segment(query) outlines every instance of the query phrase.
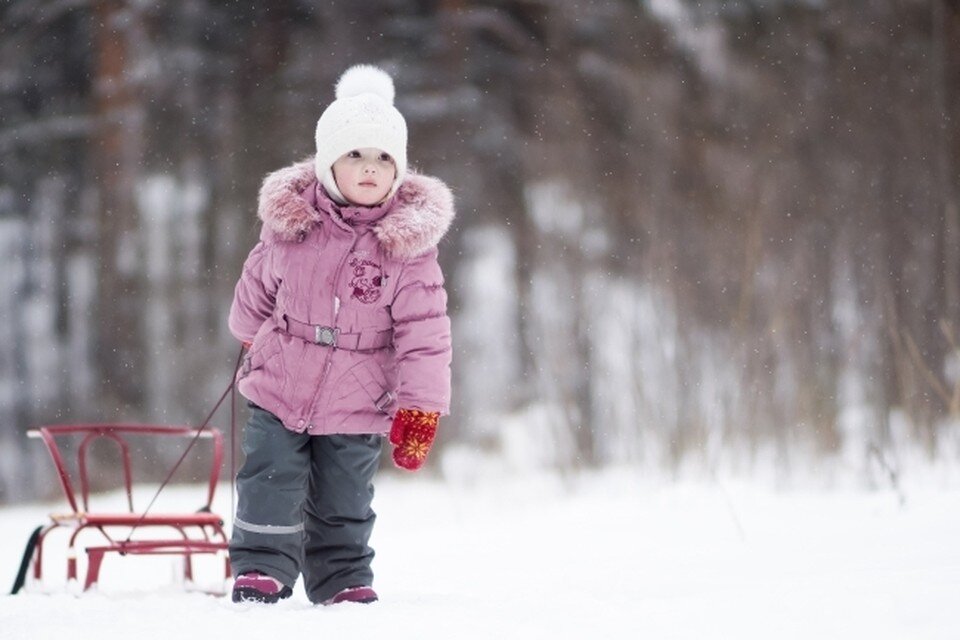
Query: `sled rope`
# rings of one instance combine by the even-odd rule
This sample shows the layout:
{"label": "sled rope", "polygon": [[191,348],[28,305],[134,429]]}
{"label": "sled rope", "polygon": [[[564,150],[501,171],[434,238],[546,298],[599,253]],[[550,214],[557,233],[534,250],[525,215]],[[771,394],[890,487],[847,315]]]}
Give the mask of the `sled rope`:
{"label": "sled rope", "polygon": [[[234,449],[234,416],[235,382],[236,374],[239,369],[244,350],[241,346],[229,384],[203,422],[197,429],[197,433],[191,440],[179,459],[170,470],[145,509],[132,527],[123,544],[130,543],[133,534],[145,519],[149,511],[174,474],[190,452],[192,448],[208,425],[213,416],[229,394],[231,401],[231,436],[230,440],[231,456],[231,484],[233,483]],[[233,492],[231,488],[231,508],[233,508]],[[206,510],[212,505],[205,505]]]}

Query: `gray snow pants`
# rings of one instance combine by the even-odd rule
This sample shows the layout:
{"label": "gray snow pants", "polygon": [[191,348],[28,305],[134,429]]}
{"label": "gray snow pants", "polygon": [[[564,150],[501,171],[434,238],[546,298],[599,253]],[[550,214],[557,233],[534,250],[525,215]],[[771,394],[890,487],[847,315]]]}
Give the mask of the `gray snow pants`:
{"label": "gray snow pants", "polygon": [[378,435],[343,435],[313,436],[291,432],[270,412],[249,403],[252,412],[244,430],[243,448],[246,458],[237,476],[238,503],[229,550],[234,576],[256,569],[292,587],[302,572],[306,593],[312,602],[321,603],[347,587],[372,584],[373,576],[370,565],[375,552],[367,545],[376,516],[371,507],[373,492],[372,480],[379,463],[382,438]]}

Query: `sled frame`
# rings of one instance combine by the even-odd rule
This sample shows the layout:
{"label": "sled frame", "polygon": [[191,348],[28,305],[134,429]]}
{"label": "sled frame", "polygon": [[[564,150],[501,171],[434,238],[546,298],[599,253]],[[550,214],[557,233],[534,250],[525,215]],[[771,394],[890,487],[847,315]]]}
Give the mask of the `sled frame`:
{"label": "sled frame", "polygon": [[[77,580],[77,549],[81,548],[87,555],[87,568],[83,590],[88,590],[97,584],[104,554],[115,553],[121,555],[183,555],[184,579],[193,581],[192,556],[199,554],[221,554],[224,559],[224,580],[231,577],[229,558],[226,553],[228,542],[222,518],[211,510],[223,460],[223,437],[219,430],[212,428],[198,430],[192,427],[125,423],[97,423],[69,425],[45,425],[28,431],[27,436],[41,439],[51,457],[70,512],[50,514],[50,522],[40,531],[33,558],[33,576],[37,582],[42,581],[44,540],[51,531],[63,527],[72,529],[67,551],[67,580]],[[135,511],[133,501],[133,473],[128,436],[153,436],[163,438],[212,439],[212,452],[205,504],[195,513],[140,513]],[[115,443],[121,455],[123,480],[128,511],[119,513],[98,512],[90,509],[90,484],[88,470],[88,453],[91,443],[103,438]],[[80,438],[76,454],[79,488],[78,494],[57,441],[65,437]],[[100,545],[79,545],[79,534],[89,528],[101,533],[107,544]],[[134,530],[164,531],[168,536],[146,539],[127,539]]]}

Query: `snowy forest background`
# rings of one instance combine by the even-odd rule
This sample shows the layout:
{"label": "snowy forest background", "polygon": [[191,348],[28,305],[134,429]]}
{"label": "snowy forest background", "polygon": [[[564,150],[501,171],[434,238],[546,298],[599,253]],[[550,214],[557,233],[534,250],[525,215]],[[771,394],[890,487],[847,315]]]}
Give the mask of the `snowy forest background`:
{"label": "snowy forest background", "polygon": [[[411,165],[448,181],[458,198],[458,220],[441,246],[454,326],[454,410],[444,422],[433,473],[447,473],[486,458],[508,467],[586,468],[622,464],[670,472],[685,468],[745,470],[765,459],[786,475],[811,463],[845,465],[865,476],[895,473],[900,456],[921,451],[926,460],[956,460],[960,451],[960,124],[960,3],[955,0],[848,1],[810,0],[435,0],[218,2],[214,0],[9,0],[0,11],[0,503],[51,496],[56,489],[43,447],[23,434],[40,423],[119,419],[198,424],[226,385],[238,352],[224,322],[241,263],[256,239],[255,194],[265,173],[312,154],[314,125],[343,69],[360,62],[379,64],[393,74],[410,130]],[[157,473],[179,455],[157,451]]]}

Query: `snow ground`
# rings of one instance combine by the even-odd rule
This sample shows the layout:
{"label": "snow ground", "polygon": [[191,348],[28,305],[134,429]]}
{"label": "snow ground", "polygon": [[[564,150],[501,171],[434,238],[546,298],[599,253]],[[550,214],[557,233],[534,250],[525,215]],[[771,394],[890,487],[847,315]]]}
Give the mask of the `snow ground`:
{"label": "snow ground", "polygon": [[[697,638],[827,638],[916,639],[960,637],[960,485],[954,481],[904,486],[905,504],[890,490],[775,490],[760,482],[657,482],[629,472],[614,471],[566,480],[551,476],[445,483],[420,476],[385,477],[380,480],[375,505],[379,518],[374,540],[379,604],[312,607],[301,590],[279,605],[234,605],[226,599],[190,591],[176,582],[171,558],[107,558],[98,592],[78,595],[74,585],[65,585],[63,562],[54,552],[66,539],[50,538],[45,583],[17,596],[0,596],[0,639],[95,638],[99,640],[286,637],[459,639],[464,638]],[[0,557],[0,574],[12,583],[26,537],[57,505],[29,505],[0,509],[5,545]],[[164,498],[195,508],[201,488],[176,486]],[[215,587],[218,565],[209,560],[200,564],[198,582]],[[219,512],[229,513],[229,492],[220,492]]]}

